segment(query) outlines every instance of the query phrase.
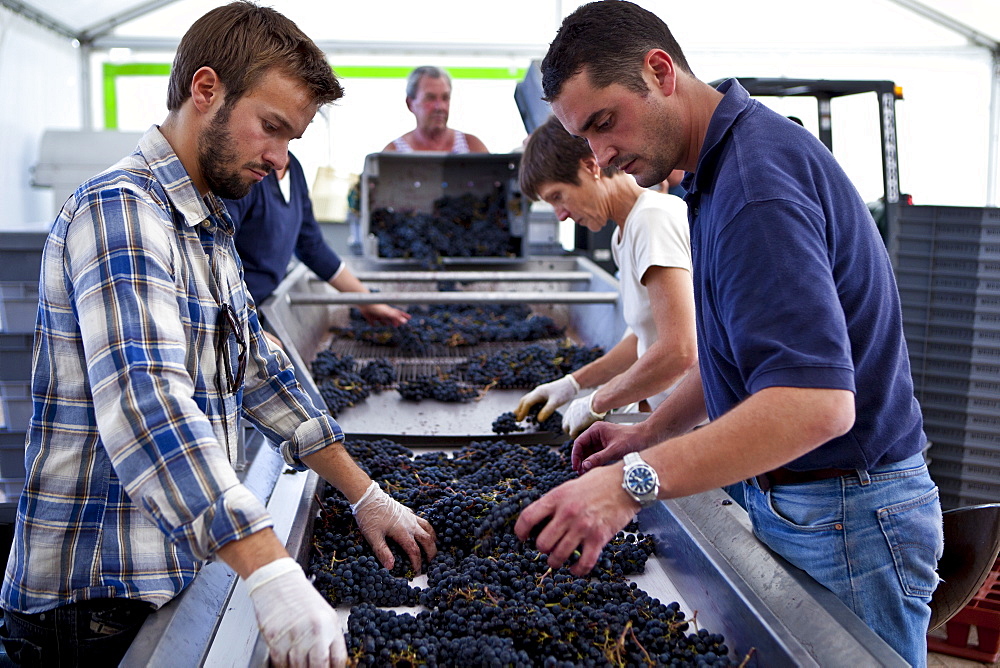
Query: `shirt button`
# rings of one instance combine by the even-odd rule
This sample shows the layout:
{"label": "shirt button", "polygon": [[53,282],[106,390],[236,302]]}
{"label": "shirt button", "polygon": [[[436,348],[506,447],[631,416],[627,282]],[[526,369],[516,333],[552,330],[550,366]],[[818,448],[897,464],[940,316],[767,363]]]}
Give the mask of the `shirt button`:
{"label": "shirt button", "polygon": [[202,227],[207,229],[211,227],[211,223],[207,220],[202,222]]}

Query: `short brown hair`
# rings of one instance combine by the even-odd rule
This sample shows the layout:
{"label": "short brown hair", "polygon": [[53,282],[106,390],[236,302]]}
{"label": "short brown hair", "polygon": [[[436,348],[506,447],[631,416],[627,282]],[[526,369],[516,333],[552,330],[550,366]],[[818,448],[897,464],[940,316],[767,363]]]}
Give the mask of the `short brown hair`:
{"label": "short brown hair", "polygon": [[[546,121],[532,132],[528,139],[519,163],[519,182],[522,193],[534,202],[540,199],[538,192],[543,185],[549,183],[565,183],[573,185],[580,185],[579,173],[580,163],[588,158],[596,158],[586,140],[572,135],[565,130],[558,118],[551,114]],[[621,171],[615,167],[608,167],[603,170],[604,176],[613,176]]]}
{"label": "short brown hair", "polygon": [[190,85],[195,72],[202,67],[212,67],[225,88],[227,105],[232,105],[254,87],[269,68],[277,67],[302,81],[309,88],[317,105],[323,105],[343,97],[343,89],[321,50],[290,20],[271,8],[261,7],[244,0],[237,1],[211,10],[196,21],[183,36],[175,56],[169,80],[167,106],[170,111],[177,111],[190,96]]}
{"label": "short brown hair", "polygon": [[648,93],[648,86],[641,73],[645,56],[651,49],[661,49],[669,55],[678,69],[692,76],[692,72],[681,48],[665,23],[653,13],[625,0],[602,0],[582,5],[565,18],[540,66],[545,100],[552,102],[559,96],[566,81],[586,69],[591,85],[599,89],[618,83],[639,94]]}

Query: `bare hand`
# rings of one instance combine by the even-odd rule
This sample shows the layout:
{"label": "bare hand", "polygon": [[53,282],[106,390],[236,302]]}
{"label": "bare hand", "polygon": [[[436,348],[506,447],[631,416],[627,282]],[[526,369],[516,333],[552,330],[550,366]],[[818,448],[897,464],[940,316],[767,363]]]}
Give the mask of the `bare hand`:
{"label": "bare hand", "polygon": [[574,470],[581,474],[598,467],[620,460],[630,452],[639,451],[651,444],[644,432],[641,424],[631,425],[617,424],[601,421],[593,424],[576,439],[572,447],[571,463]]}
{"label": "bare hand", "polygon": [[582,547],[581,556],[569,570],[579,578],[590,572],[597,562],[603,548],[634,516],[641,507],[621,489],[622,466],[599,467],[579,478],[563,483],[523,510],[515,526],[515,532],[522,541],[530,536],[534,527],[547,518],[548,522],[535,539],[536,549],[549,555],[548,565],[553,568],[561,567],[573,553]]}
{"label": "bare hand", "polygon": [[408,313],[385,304],[366,304],[358,307],[363,316],[369,324],[383,324],[398,327],[409,321],[412,316]]}

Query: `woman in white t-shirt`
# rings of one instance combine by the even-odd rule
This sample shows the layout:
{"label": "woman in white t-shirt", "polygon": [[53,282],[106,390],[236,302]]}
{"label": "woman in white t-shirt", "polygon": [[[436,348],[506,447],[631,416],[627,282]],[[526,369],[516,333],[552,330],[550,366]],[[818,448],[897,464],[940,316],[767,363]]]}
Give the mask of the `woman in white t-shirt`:
{"label": "woman in white t-shirt", "polygon": [[[545,402],[537,418],[545,421],[557,408],[575,398],[563,416],[563,429],[574,438],[609,412],[638,403],[641,410],[653,410],[697,361],[690,244],[686,205],[681,198],[641,188],[631,176],[613,167],[601,169],[587,142],[570,135],[553,115],[530,135],[520,161],[520,188],[529,199],[549,202],[560,220],[570,219],[595,232],[611,222],[617,226],[610,248],[620,271],[620,286],[624,316],[628,329],[621,341],[605,355],[571,374],[535,388],[521,398],[514,416],[523,421],[532,405]],[[575,399],[581,390],[597,387],[596,391]]]}

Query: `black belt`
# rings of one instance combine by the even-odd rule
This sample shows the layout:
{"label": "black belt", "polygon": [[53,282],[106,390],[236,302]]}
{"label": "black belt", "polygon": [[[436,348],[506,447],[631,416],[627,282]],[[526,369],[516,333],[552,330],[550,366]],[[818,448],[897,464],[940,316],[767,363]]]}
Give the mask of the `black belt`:
{"label": "black belt", "polygon": [[829,468],[801,471],[797,471],[783,467],[763,473],[747,480],[748,484],[755,484],[760,490],[765,492],[776,485],[798,484],[836,478],[858,473],[856,469],[849,469]]}

